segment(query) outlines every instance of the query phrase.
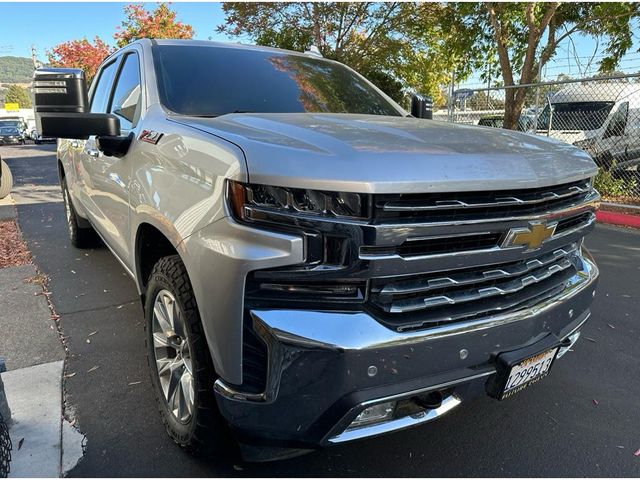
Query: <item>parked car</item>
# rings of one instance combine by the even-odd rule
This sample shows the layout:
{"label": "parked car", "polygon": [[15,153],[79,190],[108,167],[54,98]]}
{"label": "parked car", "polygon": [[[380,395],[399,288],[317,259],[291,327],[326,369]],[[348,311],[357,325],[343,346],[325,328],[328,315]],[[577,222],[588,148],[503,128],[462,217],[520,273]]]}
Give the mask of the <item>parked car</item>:
{"label": "parked car", "polygon": [[[309,53],[198,41],[140,39],[117,51],[101,64],[87,97],[83,73],[78,70],[39,69],[34,81],[64,81],[66,94],[35,90],[36,119],[44,135],[59,137],[57,157],[70,240],[76,247],[87,247],[97,232],[133,278],[144,308],[150,374],[161,417],[172,440],[188,449],[217,451],[228,444],[227,425],[248,459],[282,458],[316,448],[386,433],[434,420],[483,391],[500,400],[545,377],[554,363],[573,345],[589,315],[599,272],[582,241],[593,227],[599,196],[591,184],[597,168],[589,156],[575,147],[537,136],[431,121],[420,107],[411,116],[367,80],[344,65]],[[558,368],[583,368],[575,363]]]}
{"label": "parked car", "polygon": [[552,96],[549,103],[540,115],[537,125],[538,133],[575,145],[592,155],[598,165],[608,169],[613,168],[619,170],[637,166],[640,162],[640,84],[596,83],[586,85],[580,84],[572,85],[561,90]]}
{"label": "parked car", "polygon": [[[518,124],[516,130],[523,132],[535,132],[535,125],[534,116],[530,114],[522,113],[518,120]],[[497,128],[504,128],[504,115],[491,115],[482,117],[478,122],[478,126],[487,126]]]}
{"label": "parked car", "polygon": [[0,127],[0,145],[9,145],[13,144],[16,145],[25,144],[25,140],[22,135],[20,131],[15,127]]}
{"label": "parked car", "polygon": [[22,118],[18,117],[0,117],[0,128],[7,127],[11,127],[16,128],[19,132],[21,138],[25,141],[28,137],[27,128],[27,124]]}

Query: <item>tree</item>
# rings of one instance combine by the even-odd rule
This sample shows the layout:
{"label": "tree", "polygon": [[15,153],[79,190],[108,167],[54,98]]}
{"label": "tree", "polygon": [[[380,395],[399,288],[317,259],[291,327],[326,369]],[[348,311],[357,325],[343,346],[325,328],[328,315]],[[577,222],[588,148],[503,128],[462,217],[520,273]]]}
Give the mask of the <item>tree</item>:
{"label": "tree", "polygon": [[[452,52],[467,52],[465,63],[473,68],[482,68],[486,66],[488,57],[494,52],[498,59],[493,66],[497,66],[505,87],[529,84],[539,80],[538,72],[555,54],[559,44],[573,35],[585,35],[605,40],[606,57],[600,63],[601,71],[612,71],[621,58],[632,46],[633,34],[630,20],[640,15],[640,4],[630,2],[596,3],[581,2],[577,3],[543,2],[509,3],[480,2],[476,3],[447,3],[448,12],[445,16],[462,31],[463,35],[449,39],[447,49]],[[505,128],[515,128],[527,95],[527,88],[508,88],[505,92]]]}
{"label": "tree", "polygon": [[96,36],[92,44],[85,38],[81,40],[74,40],[62,43],[53,48],[51,52],[47,52],[48,59],[51,66],[55,67],[74,68],[78,68],[83,70],[88,83],[90,83],[102,61],[113,51],[106,43]]}
{"label": "tree", "polygon": [[144,6],[140,4],[131,4],[125,7],[124,11],[127,18],[123,21],[121,26],[115,28],[118,30],[114,35],[118,47],[122,47],[135,40],[142,38],[152,38],[191,39],[194,34],[193,27],[176,20],[176,13],[170,9],[166,3],[160,3],[158,7],[151,12],[144,9]]}
{"label": "tree", "polygon": [[18,85],[10,85],[6,91],[5,96],[5,103],[18,103],[20,108],[31,108],[32,104],[32,100],[31,97],[26,89],[21,87]]}
{"label": "tree", "polygon": [[[410,20],[417,8],[434,13],[445,8],[439,4],[420,5],[412,3],[390,2],[377,3],[373,2],[291,2],[255,3],[225,2],[222,7],[226,15],[225,23],[217,28],[218,32],[237,37],[244,36],[261,45],[304,51],[312,45],[317,46],[323,56],[347,64],[367,77],[394,99],[401,100],[404,95],[403,89],[409,88],[440,95],[438,84],[442,76],[431,68],[431,64],[438,64],[434,57],[435,50],[422,41],[426,37],[418,37],[411,31],[417,26]],[[429,43],[434,43],[438,33],[433,29]]]}

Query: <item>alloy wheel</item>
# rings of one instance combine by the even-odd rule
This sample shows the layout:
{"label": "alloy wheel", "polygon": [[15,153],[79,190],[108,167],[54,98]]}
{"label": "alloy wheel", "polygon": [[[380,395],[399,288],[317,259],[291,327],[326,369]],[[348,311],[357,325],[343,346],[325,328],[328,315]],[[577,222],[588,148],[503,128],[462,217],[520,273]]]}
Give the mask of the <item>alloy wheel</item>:
{"label": "alloy wheel", "polygon": [[169,409],[179,422],[189,423],[194,411],[194,386],[192,358],[183,314],[174,296],[170,291],[163,289],[156,296],[153,308],[153,325],[152,330],[154,359],[156,364],[160,385]]}

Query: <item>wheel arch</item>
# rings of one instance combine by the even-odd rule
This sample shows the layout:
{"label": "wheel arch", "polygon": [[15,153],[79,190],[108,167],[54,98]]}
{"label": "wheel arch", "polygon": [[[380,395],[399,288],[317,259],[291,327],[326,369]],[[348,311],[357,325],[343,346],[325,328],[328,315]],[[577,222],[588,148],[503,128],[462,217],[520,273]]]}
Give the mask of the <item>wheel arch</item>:
{"label": "wheel arch", "polygon": [[135,235],[134,246],[134,261],[136,282],[144,305],[146,289],[149,277],[154,266],[160,258],[172,255],[177,255],[182,259],[178,246],[180,242],[175,236],[167,232],[153,220],[149,219],[145,219],[138,224]]}
{"label": "wheel arch", "polygon": [[60,158],[57,158],[57,168],[59,180],[62,181],[62,180],[65,176],[64,166]]}

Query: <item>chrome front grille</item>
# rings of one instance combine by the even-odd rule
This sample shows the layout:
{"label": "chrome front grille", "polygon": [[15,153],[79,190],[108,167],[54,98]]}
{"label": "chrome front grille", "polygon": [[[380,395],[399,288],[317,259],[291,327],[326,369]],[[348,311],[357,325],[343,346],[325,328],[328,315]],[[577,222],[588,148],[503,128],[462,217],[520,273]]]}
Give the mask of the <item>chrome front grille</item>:
{"label": "chrome front grille", "polygon": [[[398,331],[429,328],[445,324],[486,318],[507,312],[514,312],[540,304],[581,282],[583,265],[579,247],[584,236],[593,228],[599,195],[586,180],[544,188],[482,192],[403,194],[376,194],[370,196],[371,216],[367,221],[311,219],[298,220],[297,226],[305,235],[307,261],[301,264],[274,269],[251,272],[246,278],[245,305],[249,308],[295,308],[321,310],[366,311],[383,324]],[[542,224],[550,234],[538,241],[533,233],[535,226]],[[524,236],[525,240],[514,241],[514,232]]]}
{"label": "chrome front grille", "polygon": [[409,278],[371,279],[369,301],[383,322],[401,331],[464,320],[492,312],[503,312],[528,306],[534,301],[563,290],[568,279],[576,274],[581,263],[576,243],[525,260],[469,269],[464,269],[445,274],[440,273],[419,275]]}

